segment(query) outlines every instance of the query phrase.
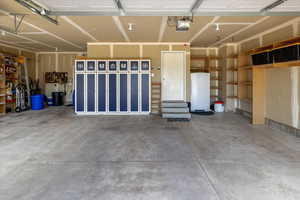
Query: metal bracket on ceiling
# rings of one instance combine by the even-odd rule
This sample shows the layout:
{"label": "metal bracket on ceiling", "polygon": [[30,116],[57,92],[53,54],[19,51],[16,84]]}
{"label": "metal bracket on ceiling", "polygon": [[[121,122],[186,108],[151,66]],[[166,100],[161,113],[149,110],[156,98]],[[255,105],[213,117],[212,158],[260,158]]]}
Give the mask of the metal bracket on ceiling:
{"label": "metal bracket on ceiling", "polygon": [[14,13],[10,13],[10,15],[14,16],[14,28],[15,28],[14,32],[17,34],[21,24],[22,24],[24,17],[28,14]]}
{"label": "metal bracket on ceiling", "polygon": [[121,0],[114,0],[114,2],[120,13],[120,16],[125,16],[126,14],[124,7],[122,4]]}

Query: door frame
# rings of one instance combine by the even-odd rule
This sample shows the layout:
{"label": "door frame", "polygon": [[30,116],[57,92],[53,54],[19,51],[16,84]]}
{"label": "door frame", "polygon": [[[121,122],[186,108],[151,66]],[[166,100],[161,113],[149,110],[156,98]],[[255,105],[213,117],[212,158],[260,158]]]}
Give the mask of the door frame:
{"label": "door frame", "polygon": [[183,53],[183,84],[183,101],[186,101],[187,99],[187,87],[186,89],[187,83],[187,73],[186,69],[187,69],[186,65],[187,65],[186,59],[187,55],[186,51],[161,51],[161,73],[160,77],[161,81],[161,101],[163,101],[162,97],[163,89],[163,77],[164,71],[163,60],[164,56],[162,56],[166,53]]}

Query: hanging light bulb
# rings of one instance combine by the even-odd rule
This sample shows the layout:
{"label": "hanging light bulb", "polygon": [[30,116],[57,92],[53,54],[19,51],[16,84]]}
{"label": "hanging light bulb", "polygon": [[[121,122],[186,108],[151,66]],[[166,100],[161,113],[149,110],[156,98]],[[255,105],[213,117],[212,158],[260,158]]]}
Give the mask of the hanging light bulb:
{"label": "hanging light bulb", "polygon": [[220,29],[219,24],[216,24],[216,31],[220,31]]}

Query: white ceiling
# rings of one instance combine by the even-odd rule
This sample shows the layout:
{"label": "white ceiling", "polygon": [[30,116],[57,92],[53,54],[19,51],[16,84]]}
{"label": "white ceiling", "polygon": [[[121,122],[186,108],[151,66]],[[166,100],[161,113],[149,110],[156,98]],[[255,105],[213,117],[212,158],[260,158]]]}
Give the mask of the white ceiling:
{"label": "white ceiling", "polygon": [[36,0],[34,1],[38,3],[41,5],[46,7],[50,10],[61,11],[118,11],[117,7],[116,6],[113,1],[114,0]]}
{"label": "white ceiling", "polygon": [[[162,12],[173,14],[174,12],[181,13],[188,13],[194,4],[198,0],[129,0],[120,0],[127,14],[134,13],[143,13],[147,14],[152,13]],[[93,12],[97,11],[110,12],[117,12],[118,10],[115,4],[114,0],[33,0],[47,7],[51,11],[56,12],[73,12],[77,11],[86,12]],[[216,16],[216,12],[258,12],[265,7],[276,1],[277,0],[203,0],[199,7],[196,11],[196,14],[211,12]],[[300,0],[287,0],[286,2],[271,10],[273,12],[300,12]]]}

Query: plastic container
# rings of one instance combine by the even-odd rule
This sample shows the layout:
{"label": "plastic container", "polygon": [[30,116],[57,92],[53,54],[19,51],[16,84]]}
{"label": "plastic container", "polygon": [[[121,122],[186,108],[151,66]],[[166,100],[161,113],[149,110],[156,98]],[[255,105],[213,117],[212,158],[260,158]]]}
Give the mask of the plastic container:
{"label": "plastic container", "polygon": [[274,56],[274,60],[276,63],[281,62],[286,62],[290,61],[299,60],[300,58],[300,44],[297,44],[293,45],[281,48],[275,49],[273,52]]}
{"label": "plastic container", "polygon": [[40,110],[44,109],[44,95],[39,94],[37,95],[32,95],[31,98],[31,109],[34,110]]}
{"label": "plastic container", "polygon": [[214,108],[215,112],[224,112],[224,102],[222,101],[217,101],[215,102],[214,103]]}
{"label": "plastic container", "polygon": [[53,106],[62,106],[64,102],[63,103],[64,92],[52,92],[52,96]]}
{"label": "plastic container", "polygon": [[252,56],[252,61],[253,65],[271,64],[273,63],[273,52],[271,51],[265,51],[260,53],[254,54]]}
{"label": "plastic container", "polygon": [[53,105],[53,101],[52,97],[47,97],[47,100],[48,106],[52,106]]}

